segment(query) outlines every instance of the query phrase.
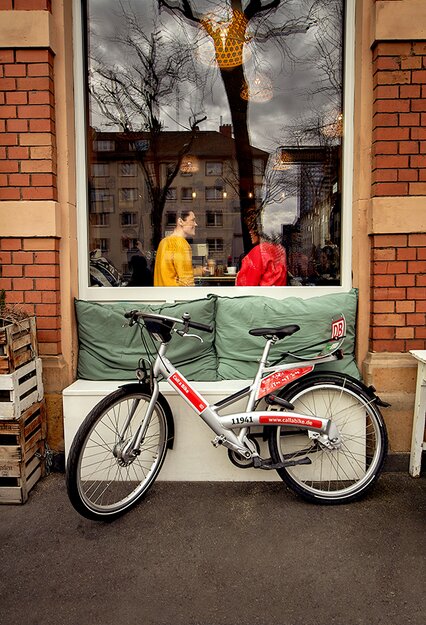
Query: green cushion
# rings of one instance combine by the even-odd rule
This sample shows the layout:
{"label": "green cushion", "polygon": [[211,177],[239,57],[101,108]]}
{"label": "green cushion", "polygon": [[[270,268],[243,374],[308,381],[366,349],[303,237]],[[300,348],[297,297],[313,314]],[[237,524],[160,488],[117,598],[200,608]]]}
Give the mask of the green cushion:
{"label": "green cushion", "polygon": [[[76,300],[75,304],[77,317],[79,342],[78,377],[91,380],[122,380],[135,379],[135,370],[141,357],[148,357],[141,340],[139,326],[123,327],[126,322],[123,316],[124,312],[135,309],[164,314],[180,318],[184,312],[189,312],[194,321],[214,325],[215,318],[216,296],[209,296],[209,298],[174,304],[143,304],[139,302],[125,302],[102,304],[80,300]],[[214,333],[190,331],[202,337],[203,343],[195,339],[183,339],[177,335],[173,336],[167,356],[171,361],[189,380],[212,381],[217,379],[217,360],[214,345]]]}
{"label": "green cushion", "polygon": [[[339,371],[360,379],[360,375],[354,359],[355,327],[357,300],[357,290],[353,289],[348,293],[343,293],[314,297],[307,300],[291,297],[282,300],[263,296],[219,297],[217,301],[215,346],[218,359],[218,371],[219,379],[251,379],[255,374],[265,341],[262,337],[254,337],[248,334],[250,328],[296,324],[300,326],[300,331],[276,344],[271,351],[271,360],[278,357],[283,351],[293,351],[310,346],[331,336],[331,318],[342,311],[345,315],[347,324],[347,334],[343,347],[345,358],[340,361],[318,365],[317,370],[325,369]],[[305,353],[314,355],[320,352],[322,347],[318,346]]]}

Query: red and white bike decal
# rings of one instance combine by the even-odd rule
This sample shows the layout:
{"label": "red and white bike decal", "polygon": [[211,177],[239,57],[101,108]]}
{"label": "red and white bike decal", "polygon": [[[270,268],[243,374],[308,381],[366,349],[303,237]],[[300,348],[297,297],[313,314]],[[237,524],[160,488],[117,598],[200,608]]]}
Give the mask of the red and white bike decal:
{"label": "red and white bike decal", "polygon": [[307,366],[305,367],[300,367],[288,370],[280,371],[271,374],[262,379],[257,395],[257,400],[269,394],[295,380],[311,372],[314,368],[314,366]]}
{"label": "red and white bike decal", "polygon": [[346,324],[344,316],[332,321],[332,334],[331,338],[333,339],[337,339],[341,338],[345,336],[346,328]]}
{"label": "red and white bike decal", "polygon": [[273,414],[269,415],[261,415],[259,418],[259,423],[267,425],[279,425],[277,424],[287,425],[300,426],[309,428],[310,427],[321,429],[323,424],[320,420],[313,418],[288,415],[274,416]]}
{"label": "red and white bike decal", "polygon": [[199,414],[208,406],[201,397],[190,385],[186,379],[177,372],[175,372],[167,379],[176,389],[194,408]]}

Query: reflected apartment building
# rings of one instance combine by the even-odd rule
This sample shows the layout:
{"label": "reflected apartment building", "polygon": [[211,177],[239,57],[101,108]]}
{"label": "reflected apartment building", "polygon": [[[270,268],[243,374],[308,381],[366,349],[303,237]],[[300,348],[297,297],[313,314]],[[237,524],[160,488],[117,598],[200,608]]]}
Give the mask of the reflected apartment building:
{"label": "reflected apartment building", "polygon": [[[162,217],[161,234],[165,236],[173,231],[180,210],[194,210],[198,225],[192,245],[194,265],[200,270],[207,258],[215,260],[217,266],[236,263],[243,251],[235,154],[235,143],[230,125],[221,125],[218,131],[196,131],[192,141],[191,132],[167,131],[161,132],[156,153],[153,159],[148,133],[92,132],[92,151],[90,155],[90,251],[97,249],[127,278],[129,271],[128,263],[132,254],[142,253],[152,262],[154,254],[152,239],[153,226],[151,211],[152,205],[145,164],[156,167],[159,181],[165,181],[168,171],[176,166],[177,155],[184,153],[180,166],[168,189]],[[263,176],[269,154],[252,146],[254,177],[253,195],[260,204]]]}

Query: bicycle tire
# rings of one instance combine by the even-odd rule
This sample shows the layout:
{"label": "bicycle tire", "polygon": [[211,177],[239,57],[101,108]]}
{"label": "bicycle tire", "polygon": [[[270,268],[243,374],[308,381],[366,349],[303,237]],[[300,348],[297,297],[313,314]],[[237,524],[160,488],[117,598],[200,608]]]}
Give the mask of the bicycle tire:
{"label": "bicycle tire", "polygon": [[145,437],[140,446],[140,454],[127,464],[121,465],[118,458],[114,455],[119,438],[118,431],[122,426],[130,408],[137,401],[136,409],[126,433],[125,442],[133,435],[143,418],[150,399],[150,394],[146,387],[136,391],[134,387],[130,389],[123,387],[104,398],[93,408],[81,425],[72,443],[68,458],[66,479],[68,495],[73,506],[82,516],[94,520],[110,521],[116,518],[134,506],[147,492],[154,482],[166,457],[169,432],[169,425],[165,407],[157,400]]}
{"label": "bicycle tire", "polygon": [[268,434],[269,449],[274,463],[290,460],[296,460],[307,457],[311,460],[311,464],[286,467],[276,470],[281,478],[294,492],[311,502],[327,504],[342,504],[357,500],[366,494],[373,486],[381,473],[387,452],[387,434],[384,422],[376,403],[376,398],[362,384],[342,374],[326,373],[309,376],[293,384],[280,393],[281,397],[293,404],[296,412],[330,418],[337,424],[343,441],[341,448],[337,450],[330,450],[314,439],[311,439],[306,431],[291,430],[283,426],[270,428]]}

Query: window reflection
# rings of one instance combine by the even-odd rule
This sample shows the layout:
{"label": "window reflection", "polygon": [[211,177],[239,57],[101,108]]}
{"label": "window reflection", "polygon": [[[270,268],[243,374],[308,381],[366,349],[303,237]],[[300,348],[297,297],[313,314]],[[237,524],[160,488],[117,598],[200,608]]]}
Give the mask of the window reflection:
{"label": "window reflection", "polygon": [[227,266],[239,268],[243,258],[262,238],[282,244],[287,254],[288,285],[340,284],[342,100],[342,54],[343,0],[295,0],[291,2],[246,1],[210,3],[204,0],[133,0],[118,4],[112,0],[88,0],[89,149],[90,166],[89,245],[92,259],[104,258],[121,276],[113,285],[122,285],[128,282],[138,263],[131,263],[132,255],[145,258],[147,270],[153,272],[158,245],[165,236],[175,236],[182,211],[193,210],[197,224],[194,234],[186,238],[191,247],[195,284],[232,284],[236,283],[233,270],[227,274]]}

